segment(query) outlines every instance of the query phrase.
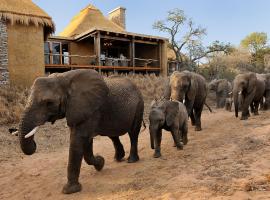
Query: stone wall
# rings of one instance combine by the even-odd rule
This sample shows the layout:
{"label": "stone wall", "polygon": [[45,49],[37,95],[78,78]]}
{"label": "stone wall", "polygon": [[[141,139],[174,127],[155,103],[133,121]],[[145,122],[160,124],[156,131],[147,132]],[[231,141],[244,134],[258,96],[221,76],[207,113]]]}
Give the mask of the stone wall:
{"label": "stone wall", "polygon": [[9,79],[8,62],[8,38],[6,22],[2,20],[0,20],[0,85],[7,84],[9,83]]}

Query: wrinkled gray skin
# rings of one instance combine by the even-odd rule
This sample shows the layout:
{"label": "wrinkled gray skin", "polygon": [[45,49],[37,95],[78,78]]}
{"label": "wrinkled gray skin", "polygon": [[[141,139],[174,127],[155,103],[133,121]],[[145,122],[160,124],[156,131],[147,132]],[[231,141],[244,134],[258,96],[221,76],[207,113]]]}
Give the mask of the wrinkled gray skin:
{"label": "wrinkled gray skin", "polygon": [[161,156],[161,147],[162,129],[166,130],[171,132],[173,139],[177,149],[183,149],[182,141],[185,146],[188,141],[187,135],[188,131],[188,115],[185,106],[180,102],[165,100],[161,100],[152,102],[149,116],[150,126],[149,124],[150,136],[151,148],[155,150],[154,157],[157,158]]}
{"label": "wrinkled gray skin", "polygon": [[207,94],[207,87],[205,79],[200,75],[192,72],[186,71],[181,72],[177,71],[175,71],[170,77],[169,83],[168,83],[166,89],[165,87],[164,97],[169,100],[169,99],[176,100],[182,102],[184,101],[188,114],[188,115],[191,119],[191,122],[194,127],[195,125],[195,131],[201,131],[201,115],[206,98]]}
{"label": "wrinkled gray skin", "polygon": [[233,100],[232,101],[232,97],[227,97],[225,100],[225,110],[229,111],[230,112],[231,112]]}
{"label": "wrinkled gray skin", "polygon": [[230,96],[229,92],[230,94],[232,91],[232,86],[230,82],[228,80],[224,79],[213,79],[208,85],[209,90],[214,91],[216,94],[216,107],[219,108],[224,108],[225,106],[226,98],[229,98]]}
{"label": "wrinkled gray skin", "polygon": [[256,74],[251,72],[247,72],[249,73],[240,74],[235,77],[233,87],[233,96],[235,108],[235,116],[238,117],[239,103],[239,99],[241,99],[242,103],[242,113],[241,120],[246,120],[250,116],[249,111],[249,106],[251,106],[251,108],[255,115],[259,114],[258,113],[258,107],[265,90],[265,84],[263,80],[257,79]]}
{"label": "wrinkled gray skin", "polygon": [[64,187],[62,192],[67,194],[77,192],[81,190],[81,186],[78,180],[80,172],[81,164],[83,157],[87,164],[92,165],[98,170],[102,169],[104,165],[104,159],[100,156],[94,156],[93,151],[93,138],[98,135],[109,136],[113,142],[115,149],[115,159],[120,162],[125,155],[124,149],[118,137],[128,132],[131,144],[129,160],[127,161],[131,163],[139,160],[137,149],[138,136],[143,118],[144,104],[142,96],[140,92],[134,84],[126,78],[112,77],[105,79],[94,70],[74,70],[59,74],[53,74],[48,77],[40,78],[36,79],[31,89],[31,93],[28,104],[20,121],[19,136],[21,148],[25,154],[30,155],[34,153],[36,149],[36,144],[34,140],[34,136],[26,139],[25,135],[38,126],[48,122],[54,123],[57,119],[66,118],[70,131],[70,139],[69,158],[67,172],[67,176],[68,182]]}
{"label": "wrinkled gray skin", "polygon": [[256,74],[257,78],[263,80],[265,82],[265,86],[264,99],[261,100],[261,110],[266,110],[270,109],[270,73],[266,73],[268,74]]}

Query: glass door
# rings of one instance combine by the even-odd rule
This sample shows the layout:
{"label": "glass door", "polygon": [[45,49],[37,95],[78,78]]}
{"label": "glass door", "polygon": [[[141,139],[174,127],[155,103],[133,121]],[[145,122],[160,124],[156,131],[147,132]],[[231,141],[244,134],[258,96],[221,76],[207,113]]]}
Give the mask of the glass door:
{"label": "glass door", "polygon": [[61,43],[59,42],[53,42],[52,45],[52,55],[53,53],[52,60],[53,60],[52,64],[60,64],[58,65],[62,64],[61,59]]}

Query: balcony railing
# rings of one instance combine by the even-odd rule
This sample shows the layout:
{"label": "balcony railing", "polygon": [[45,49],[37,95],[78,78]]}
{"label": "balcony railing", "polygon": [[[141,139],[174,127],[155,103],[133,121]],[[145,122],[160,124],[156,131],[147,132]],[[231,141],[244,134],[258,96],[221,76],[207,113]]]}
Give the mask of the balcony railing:
{"label": "balcony railing", "polygon": [[[47,70],[54,69],[65,69],[69,70],[71,69],[88,68],[100,70],[117,70],[140,71],[160,71],[160,68],[159,61],[154,59],[134,58],[134,62],[130,59],[125,59],[106,57],[102,60],[100,60],[100,65],[97,65],[97,56],[95,55],[75,55],[59,54],[45,53],[45,67]],[[78,62],[75,61],[80,61]]]}

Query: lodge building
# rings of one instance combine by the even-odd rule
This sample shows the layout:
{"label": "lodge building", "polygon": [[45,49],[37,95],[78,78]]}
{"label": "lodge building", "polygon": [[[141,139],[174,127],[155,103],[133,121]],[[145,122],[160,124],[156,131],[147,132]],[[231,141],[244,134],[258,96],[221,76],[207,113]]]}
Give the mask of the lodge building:
{"label": "lodge building", "polygon": [[51,72],[55,71],[82,68],[88,68],[95,69],[99,71],[137,72],[150,72],[148,73],[166,74],[167,70],[167,39],[165,38],[140,34],[127,32],[125,29],[125,8],[120,7],[115,9],[109,13],[109,17],[107,18],[96,8],[92,5],[89,5],[73,18],[68,26],[57,36],[51,36],[45,44],[45,67],[47,72]]}
{"label": "lodge building", "polygon": [[35,78],[54,72],[61,72],[76,69],[94,69],[100,72],[149,73],[153,73],[167,75],[168,51],[168,39],[161,37],[128,32],[126,29],[126,12],[125,8],[119,7],[111,11],[106,18],[100,10],[91,5],[89,5],[77,14],[63,31],[57,35],[52,35],[55,29],[53,21],[49,15],[30,0],[1,0],[0,7],[0,84],[8,84],[24,86],[28,87],[32,84]]}

